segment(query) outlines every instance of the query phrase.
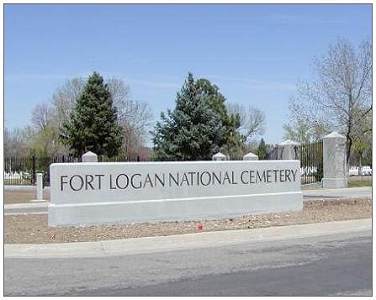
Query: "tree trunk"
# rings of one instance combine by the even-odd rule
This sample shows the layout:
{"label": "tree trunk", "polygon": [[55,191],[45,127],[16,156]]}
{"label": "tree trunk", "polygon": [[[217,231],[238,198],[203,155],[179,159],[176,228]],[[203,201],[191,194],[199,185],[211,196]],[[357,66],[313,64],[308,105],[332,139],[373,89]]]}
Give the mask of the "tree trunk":
{"label": "tree trunk", "polygon": [[352,143],[352,138],[348,135],[345,137],[347,138],[346,153],[346,162],[348,166],[349,164],[350,155],[351,151]]}

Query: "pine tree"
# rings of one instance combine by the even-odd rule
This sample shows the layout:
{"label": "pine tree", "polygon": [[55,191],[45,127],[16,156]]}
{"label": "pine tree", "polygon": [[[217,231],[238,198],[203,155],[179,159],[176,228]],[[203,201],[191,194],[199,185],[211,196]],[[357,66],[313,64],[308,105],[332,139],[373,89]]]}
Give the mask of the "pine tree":
{"label": "pine tree", "polygon": [[[172,111],[168,110],[167,115],[161,113],[161,121],[157,122],[153,136],[155,158],[161,160],[210,160],[213,154],[219,151],[226,141],[226,124],[224,124],[223,119],[217,108],[213,104],[214,99],[213,94],[210,90],[211,86],[203,87],[202,82],[195,82],[192,74],[190,72],[181,90],[177,95],[176,102],[176,108]],[[220,105],[220,102],[215,103]]]}
{"label": "pine tree", "polygon": [[75,156],[79,157],[87,151],[91,151],[99,155],[104,155],[112,157],[117,155],[122,143],[122,136],[121,129],[117,122],[117,111],[113,104],[112,97],[107,86],[104,82],[102,77],[98,73],[94,72],[89,78],[71,114],[70,119],[63,123],[60,135],[61,141],[68,146]]}
{"label": "pine tree", "polygon": [[205,96],[210,107],[217,113],[218,117],[222,122],[225,127],[225,131],[223,135],[223,141],[221,146],[220,151],[228,155],[233,159],[238,159],[242,157],[244,138],[239,132],[238,129],[240,126],[240,118],[239,114],[229,114],[225,104],[226,98],[219,92],[219,88],[206,79],[198,79],[195,83],[196,88],[198,89],[201,94]]}
{"label": "pine tree", "polygon": [[262,138],[258,147],[257,151],[256,155],[257,154],[259,159],[261,160],[266,159],[267,155],[267,150],[265,142],[263,138]]}

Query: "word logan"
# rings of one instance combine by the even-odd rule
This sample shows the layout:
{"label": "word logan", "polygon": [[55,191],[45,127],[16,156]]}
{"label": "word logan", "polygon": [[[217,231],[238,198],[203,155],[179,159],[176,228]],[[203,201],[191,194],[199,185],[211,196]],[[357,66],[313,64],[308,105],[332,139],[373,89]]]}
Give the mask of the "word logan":
{"label": "word logan", "polygon": [[193,171],[188,172],[164,173],[160,174],[154,173],[154,175],[137,173],[131,174],[122,173],[115,175],[110,173],[108,177],[104,174],[68,175],[60,176],[60,191],[64,191],[69,189],[73,191],[90,190],[101,190],[104,186],[104,180],[107,177],[108,187],[111,190],[121,189],[122,190],[130,188],[137,190],[145,188],[183,186],[207,186],[211,185],[240,184],[275,183],[282,182],[295,182],[297,178],[298,169],[282,169],[278,170],[274,169],[267,169],[265,170],[244,170],[240,172],[230,171],[205,171],[201,172]]}

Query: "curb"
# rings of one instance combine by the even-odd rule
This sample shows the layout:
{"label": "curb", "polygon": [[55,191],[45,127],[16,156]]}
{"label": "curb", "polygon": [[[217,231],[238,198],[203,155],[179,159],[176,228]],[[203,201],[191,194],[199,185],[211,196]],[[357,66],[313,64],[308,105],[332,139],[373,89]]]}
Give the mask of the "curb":
{"label": "curb", "polygon": [[113,240],[90,242],[62,243],[58,244],[4,244],[4,258],[47,258],[98,257],[113,256],[151,253],[172,251],[197,248],[210,248],[243,243],[273,241],[321,236],[343,233],[356,232],[372,230],[372,219],[357,219],[359,220],[342,221],[275,227],[263,228],[248,230],[234,230],[207,232],[166,236],[148,237],[119,240]]}
{"label": "curb", "polygon": [[42,208],[47,208],[49,202],[47,201],[43,202],[25,203],[8,204],[4,204],[3,208],[5,209],[3,210],[12,209],[21,209],[26,208],[24,209]]}

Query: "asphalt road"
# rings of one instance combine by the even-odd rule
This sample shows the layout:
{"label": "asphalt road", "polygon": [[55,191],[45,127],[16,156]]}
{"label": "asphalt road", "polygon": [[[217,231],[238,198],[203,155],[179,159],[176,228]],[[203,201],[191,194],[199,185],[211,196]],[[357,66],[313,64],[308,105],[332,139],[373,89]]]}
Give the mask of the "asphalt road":
{"label": "asphalt road", "polygon": [[119,256],[68,258],[4,258],[4,296],[192,296],[350,296],[372,296],[372,235],[371,230],[362,231],[274,241],[249,241],[238,244],[206,248],[199,248],[140,254],[131,254]]}

